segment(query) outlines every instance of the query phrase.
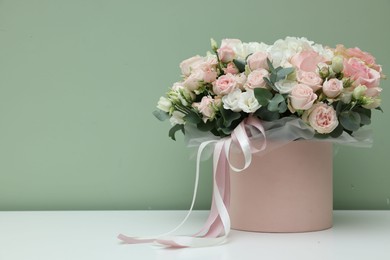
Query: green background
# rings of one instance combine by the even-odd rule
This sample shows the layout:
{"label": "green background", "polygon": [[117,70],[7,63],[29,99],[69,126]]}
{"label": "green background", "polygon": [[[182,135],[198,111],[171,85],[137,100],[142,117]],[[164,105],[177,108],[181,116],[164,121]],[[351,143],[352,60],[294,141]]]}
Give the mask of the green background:
{"label": "green background", "polygon": [[[304,36],[313,41],[331,46],[342,43],[349,47],[357,46],[373,54],[383,66],[385,74],[390,72],[390,15],[390,1],[341,1],[337,0],[317,1],[227,1],[155,1],[39,0],[1,0],[0,5],[0,210],[113,209],[188,209],[191,200],[195,172],[195,161],[190,158],[191,153],[184,146],[183,137],[174,143],[166,136],[170,126],[168,122],[161,123],[152,116],[157,100],[180,76],[179,64],[183,59],[209,51],[209,39],[238,38],[244,41],[261,41],[271,44],[276,40],[288,36]],[[390,80],[382,82],[384,114],[377,111],[373,114],[374,147],[370,149],[339,147],[334,158],[334,205],[336,209],[390,209],[390,161],[389,152]],[[197,208],[208,209],[211,197],[211,161],[202,164],[202,169]]]}

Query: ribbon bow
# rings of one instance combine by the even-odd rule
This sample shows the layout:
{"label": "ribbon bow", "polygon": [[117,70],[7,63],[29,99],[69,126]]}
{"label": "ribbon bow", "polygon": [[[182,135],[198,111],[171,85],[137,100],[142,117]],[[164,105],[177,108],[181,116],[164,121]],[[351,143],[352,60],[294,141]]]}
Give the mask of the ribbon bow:
{"label": "ribbon bow", "polygon": [[[244,120],[235,128],[230,137],[226,137],[219,140],[213,140],[202,142],[197,150],[196,175],[193,196],[191,206],[186,216],[180,224],[172,230],[166,233],[149,237],[131,237],[121,234],[117,237],[126,244],[147,243],[153,242],[158,245],[177,248],[188,247],[201,247],[217,245],[225,242],[230,230],[231,225],[228,211],[230,202],[230,178],[228,164],[234,171],[239,172],[244,170],[251,164],[252,158],[252,154],[262,151],[266,148],[266,140],[265,131],[259,119],[250,116]],[[207,221],[201,230],[192,236],[171,236],[177,230],[186,222],[194,207],[199,179],[199,175],[200,161],[203,150],[210,144],[215,144],[213,155],[213,195],[211,209]],[[229,159],[230,151],[234,143],[243,154],[245,162],[243,168],[238,168],[232,165]],[[264,138],[262,145],[258,150],[249,137],[253,137],[255,132],[260,133]]]}

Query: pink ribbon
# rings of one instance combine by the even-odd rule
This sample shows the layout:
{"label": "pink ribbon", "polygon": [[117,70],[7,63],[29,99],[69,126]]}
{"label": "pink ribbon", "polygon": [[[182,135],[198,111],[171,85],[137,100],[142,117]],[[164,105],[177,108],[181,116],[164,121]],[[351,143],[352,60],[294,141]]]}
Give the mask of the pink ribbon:
{"label": "pink ribbon", "polygon": [[[205,141],[199,146],[197,156],[195,186],[191,206],[186,216],[180,224],[172,230],[166,233],[154,236],[146,237],[130,237],[122,234],[118,235],[118,239],[127,244],[148,243],[154,243],[158,245],[175,248],[190,247],[201,247],[217,245],[225,242],[230,230],[230,218],[228,213],[230,202],[230,184],[229,167],[238,172],[245,170],[251,163],[253,153],[263,151],[266,147],[266,140],[265,131],[259,119],[250,116],[244,120],[235,128],[230,137],[226,137],[218,140]],[[213,193],[211,209],[207,221],[201,230],[192,236],[173,236],[171,235],[185,223],[190,215],[193,209],[196,197],[199,178],[200,159],[203,151],[209,144],[215,144],[213,155]],[[245,160],[245,165],[241,168],[234,167],[229,159],[229,154],[234,143],[242,153]],[[261,146],[258,150],[249,137],[253,137],[254,132],[260,133],[264,138]]]}

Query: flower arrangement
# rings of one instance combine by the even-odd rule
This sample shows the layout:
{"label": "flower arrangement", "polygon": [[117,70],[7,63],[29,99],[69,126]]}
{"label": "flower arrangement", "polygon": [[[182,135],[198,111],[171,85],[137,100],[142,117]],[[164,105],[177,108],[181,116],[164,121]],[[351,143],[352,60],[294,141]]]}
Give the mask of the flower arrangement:
{"label": "flower arrangement", "polygon": [[[303,38],[288,37],[283,40],[278,40],[272,45],[254,42],[244,43],[237,39],[224,39],[219,47],[215,41],[211,40],[212,52],[208,52],[206,56],[195,56],[181,62],[182,80],[173,84],[165,96],[161,97],[154,115],[161,120],[169,119],[172,125],[168,135],[175,141],[175,133],[180,130],[187,136],[188,146],[198,146],[194,192],[191,206],[184,220],[173,231],[154,237],[131,237],[121,234],[117,237],[124,242],[130,244],[151,242],[170,247],[199,247],[217,245],[224,242],[230,231],[231,225],[229,213],[230,201],[230,170],[237,172],[246,170],[252,162],[252,154],[265,153],[299,139],[325,139],[333,142],[363,147],[371,144],[370,134],[366,131],[358,133],[362,126],[371,124],[371,109],[380,109],[380,80],[385,77],[380,66],[372,55],[357,48],[346,48],[342,45],[338,45],[334,48],[325,47]],[[207,145],[213,145],[213,197],[209,216],[204,226],[195,236],[168,236],[184,224],[193,210],[200,173],[199,166],[203,151]],[[244,165],[236,165],[229,159],[232,146],[242,155],[244,161]]]}
{"label": "flower arrangement", "polygon": [[276,41],[273,45],[254,42],[244,43],[237,39],[224,39],[219,47],[212,38],[211,43],[212,51],[203,56],[196,55],[181,62],[180,67],[183,79],[175,83],[159,101],[154,115],[161,120],[169,119],[172,125],[168,135],[175,140],[175,133],[180,130],[185,133],[185,125],[191,124],[201,131],[209,132],[218,137],[229,136],[240,123],[250,115],[264,121],[273,121],[287,117],[301,119],[309,128],[313,129],[316,137],[326,138],[331,137],[336,138],[345,132],[350,135],[364,125],[371,124],[371,109],[380,109],[380,80],[384,78],[381,66],[376,63],[372,55],[357,48],[347,48],[340,44],[333,48],[325,47],[303,38],[288,37]]}

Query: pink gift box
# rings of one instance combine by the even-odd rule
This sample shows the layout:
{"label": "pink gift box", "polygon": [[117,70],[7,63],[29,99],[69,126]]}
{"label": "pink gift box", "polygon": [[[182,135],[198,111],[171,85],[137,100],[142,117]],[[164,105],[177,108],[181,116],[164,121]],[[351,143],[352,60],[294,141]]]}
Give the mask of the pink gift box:
{"label": "pink gift box", "polygon": [[[238,174],[230,169],[231,183],[231,200],[229,213],[231,218],[232,229],[260,232],[302,232],[322,230],[332,227],[333,196],[332,183],[333,164],[332,143],[315,141],[293,141],[288,144],[265,153],[253,156],[252,162],[248,168]],[[231,160],[235,166],[243,163],[243,157],[238,153],[231,153]]]}

